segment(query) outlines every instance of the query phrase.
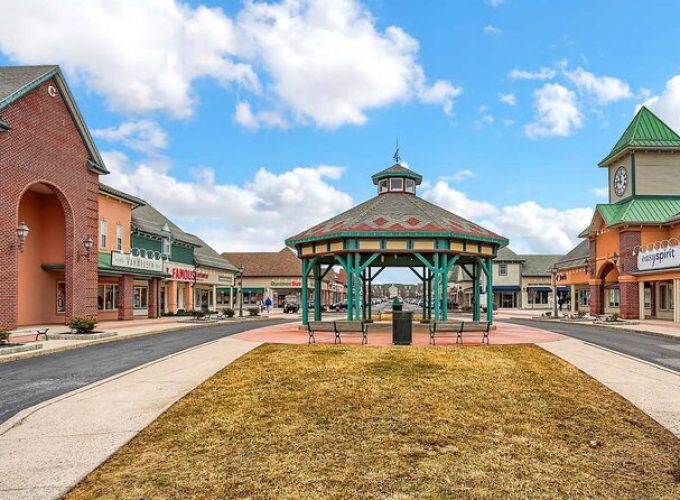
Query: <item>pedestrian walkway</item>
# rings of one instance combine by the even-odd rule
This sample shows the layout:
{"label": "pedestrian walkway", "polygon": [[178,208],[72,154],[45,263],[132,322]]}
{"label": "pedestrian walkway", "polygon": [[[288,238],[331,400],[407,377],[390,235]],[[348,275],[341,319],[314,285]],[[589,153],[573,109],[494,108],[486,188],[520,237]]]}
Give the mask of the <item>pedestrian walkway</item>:
{"label": "pedestrian walkway", "polygon": [[[496,323],[496,329],[490,332],[490,344],[517,344],[547,342],[552,342],[564,339],[562,335],[535,328],[504,323]],[[297,323],[288,323],[263,327],[234,335],[233,338],[268,343],[279,343],[302,344],[308,343],[308,332]],[[377,323],[369,326],[368,335],[368,346],[392,345],[391,323]],[[425,346],[429,345],[428,325],[414,324],[413,345],[420,346]],[[317,343],[334,343],[334,333],[318,332],[315,335]],[[468,333],[463,336],[464,344],[479,344],[481,340],[481,333]],[[361,335],[343,335],[342,344],[361,344]],[[455,334],[446,337],[437,339],[437,345],[441,346],[455,344]]]}
{"label": "pedestrian walkway", "polygon": [[575,366],[625,398],[680,438],[680,373],[656,366],[649,363],[574,339],[567,339],[559,342],[541,343],[541,347]]}
{"label": "pedestrian walkway", "polygon": [[167,357],[64,395],[19,413],[0,426],[0,499],[46,499],[59,498],[180,398],[236,359],[259,345],[259,343],[223,338]]}

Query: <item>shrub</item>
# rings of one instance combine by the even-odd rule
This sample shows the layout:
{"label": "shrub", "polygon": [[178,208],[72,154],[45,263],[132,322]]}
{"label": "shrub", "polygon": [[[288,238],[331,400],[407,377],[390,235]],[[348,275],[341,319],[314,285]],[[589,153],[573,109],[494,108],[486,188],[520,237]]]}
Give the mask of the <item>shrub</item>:
{"label": "shrub", "polygon": [[545,312],[545,316],[549,318],[552,316],[552,312]]}
{"label": "shrub", "polygon": [[166,313],[161,314],[163,315],[161,316],[175,316],[175,313],[171,311],[170,311]]}
{"label": "shrub", "polygon": [[0,328],[0,342],[9,342],[9,340],[10,332],[6,330],[1,330]]}
{"label": "shrub", "polygon": [[579,318],[581,318],[585,317],[586,314],[585,311],[583,311],[579,310],[578,313],[577,312]]}
{"label": "shrub", "polygon": [[97,323],[96,318],[88,316],[74,316],[70,319],[69,326],[78,334],[84,334],[89,333],[93,331]]}
{"label": "shrub", "polygon": [[619,313],[613,313],[611,316],[612,321],[614,321],[614,322],[619,320]]}
{"label": "shrub", "polygon": [[224,310],[223,308],[223,314],[228,317],[231,318],[235,315],[235,313],[234,309],[229,308],[225,308]]}
{"label": "shrub", "polygon": [[177,316],[185,316],[186,314],[186,310],[181,308],[177,310],[176,313]]}
{"label": "shrub", "polygon": [[247,309],[250,316],[259,316],[260,311],[258,307],[251,307]]}

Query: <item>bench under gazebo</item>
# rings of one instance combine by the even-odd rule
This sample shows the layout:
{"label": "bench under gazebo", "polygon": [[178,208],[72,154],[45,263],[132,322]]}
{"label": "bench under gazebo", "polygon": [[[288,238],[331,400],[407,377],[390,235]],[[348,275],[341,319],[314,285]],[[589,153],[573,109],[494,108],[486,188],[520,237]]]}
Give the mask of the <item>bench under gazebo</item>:
{"label": "bench under gazebo", "polygon": [[397,158],[397,163],[373,175],[372,180],[377,187],[377,195],[345,212],[287,239],[285,244],[294,248],[302,263],[302,321],[305,326],[308,322],[308,281],[311,274],[314,280],[314,321],[320,321],[322,316],[320,285],[323,278],[333,266],[341,265],[347,276],[347,320],[372,320],[371,284],[385,268],[409,268],[423,284],[423,297],[422,320],[427,321],[448,321],[447,282],[449,272],[457,265],[473,280],[473,321],[479,321],[481,316],[481,275],[486,277],[487,322],[493,322],[493,283],[492,262],[499,248],[507,245],[507,239],[417,196],[417,186],[421,184],[422,176],[400,164]]}

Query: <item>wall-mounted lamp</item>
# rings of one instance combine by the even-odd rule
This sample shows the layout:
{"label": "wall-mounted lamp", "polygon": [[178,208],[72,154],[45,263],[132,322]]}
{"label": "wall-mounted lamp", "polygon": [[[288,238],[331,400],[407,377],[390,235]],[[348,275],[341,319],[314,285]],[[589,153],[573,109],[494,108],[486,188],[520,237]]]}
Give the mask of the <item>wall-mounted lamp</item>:
{"label": "wall-mounted lamp", "polygon": [[30,231],[28,225],[23,221],[19,223],[16,231],[19,245],[19,249],[22,253],[24,250],[25,241]]}
{"label": "wall-mounted lamp", "polygon": [[86,252],[86,257],[89,259],[92,250],[94,246],[94,242],[92,238],[88,235],[85,240],[83,242]]}

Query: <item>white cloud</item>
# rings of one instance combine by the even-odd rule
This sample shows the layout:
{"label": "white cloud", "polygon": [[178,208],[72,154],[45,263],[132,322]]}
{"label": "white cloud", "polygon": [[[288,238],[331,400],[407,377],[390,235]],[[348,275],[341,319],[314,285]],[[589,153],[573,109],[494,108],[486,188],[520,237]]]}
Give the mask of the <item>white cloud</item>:
{"label": "white cloud", "polygon": [[242,185],[216,182],[213,170],[205,168],[193,169],[191,180],[178,180],[169,170],[159,170],[157,166],[145,161],[133,162],[125,155],[117,151],[104,151],[102,155],[112,175],[104,180],[122,190],[145,199],[187,231],[199,234],[218,251],[235,250],[276,250],[282,247],[285,238],[335,215],[352,206],[352,196],[331,185],[330,181],[339,180],[344,170],[336,166],[299,167],[278,174],[263,168],[258,169],[253,178]]}
{"label": "white cloud", "polygon": [[472,200],[463,192],[451,187],[445,182],[440,181],[422,194],[426,199],[504,236],[509,238],[511,247],[516,251],[522,253],[566,253],[578,243],[578,233],[591,222],[592,210],[588,208],[569,209],[561,211],[551,207],[545,207],[533,201],[529,201],[514,205],[499,207],[487,202]]}
{"label": "white cloud", "polygon": [[650,98],[643,104],[646,106],[668,124],[674,131],[680,131],[680,75],[676,75],[667,82],[665,88],[661,94]]}
{"label": "white cloud", "polygon": [[458,171],[452,175],[448,176],[442,176],[438,177],[438,181],[442,181],[459,182],[472,177],[475,175],[473,171],[469,169],[464,169],[459,171]]}
{"label": "white cloud", "polygon": [[499,101],[510,106],[515,106],[517,101],[516,98],[515,94],[511,93],[503,94],[505,93],[499,93]]}
{"label": "white cloud", "polygon": [[582,116],[578,106],[576,94],[559,84],[549,83],[533,92],[535,113],[534,117],[535,121],[524,126],[525,135],[533,139],[555,136],[569,136],[573,130],[582,126]]}
{"label": "white cloud", "polygon": [[[379,31],[371,13],[356,0],[282,0],[276,3],[248,1],[233,19],[219,8],[192,7],[178,0],[122,0],[111,2],[104,0],[47,2],[38,0],[25,0],[20,2],[4,2],[0,19],[0,49],[14,61],[27,64],[58,63],[63,66],[72,82],[80,82],[104,97],[114,111],[144,113],[160,110],[181,118],[190,117],[198,101],[193,82],[202,78],[212,78],[228,89],[237,86],[240,103],[235,116],[249,126],[281,126],[286,122],[330,127],[365,123],[368,110],[413,100],[438,105],[449,114],[461,89],[442,79],[429,85],[423,69],[417,62],[419,43],[397,25]],[[259,110],[248,115],[243,103]]]}
{"label": "white cloud", "polygon": [[19,63],[30,64],[60,63],[74,81],[82,80],[89,88],[104,96],[112,109],[124,112],[144,112],[163,110],[176,117],[190,116],[197,99],[191,85],[197,78],[210,77],[224,84],[236,83],[254,90],[259,89],[259,81],[250,65],[236,62],[233,57],[237,47],[236,35],[232,21],[220,10],[201,6],[195,9],[173,0],[121,0],[114,2],[103,0],[46,2],[37,0],[26,0],[19,2],[4,2],[0,19],[0,50]]}
{"label": "white cloud", "polygon": [[150,120],[133,120],[123,123],[116,127],[111,127],[103,129],[96,129],[92,131],[94,137],[103,139],[110,142],[119,142],[131,149],[149,154],[156,152],[167,147],[167,135],[157,122]]}
{"label": "white cloud", "polygon": [[616,101],[633,97],[633,94],[628,84],[620,79],[608,76],[597,76],[579,67],[575,70],[571,71],[565,70],[564,74],[579,90],[593,96],[598,104],[605,105]]}
{"label": "white cloud", "polygon": [[282,115],[275,111],[261,111],[254,113],[251,108],[250,104],[247,102],[238,102],[236,108],[234,115],[234,121],[239,124],[247,128],[256,129],[260,128],[261,126],[276,127],[284,129],[288,127],[288,123]]}
{"label": "white cloud", "polygon": [[502,35],[502,30],[492,25],[487,25],[482,29],[485,34],[494,36],[498,36]]}
{"label": "white cloud", "polygon": [[592,187],[591,192],[594,194],[599,198],[604,198],[604,199],[608,198],[609,190],[610,189],[606,186],[603,187],[593,188]]}
{"label": "white cloud", "polygon": [[547,80],[552,79],[556,76],[556,72],[553,68],[543,67],[538,70],[534,72],[522,69],[513,69],[508,73],[508,77],[512,80]]}

